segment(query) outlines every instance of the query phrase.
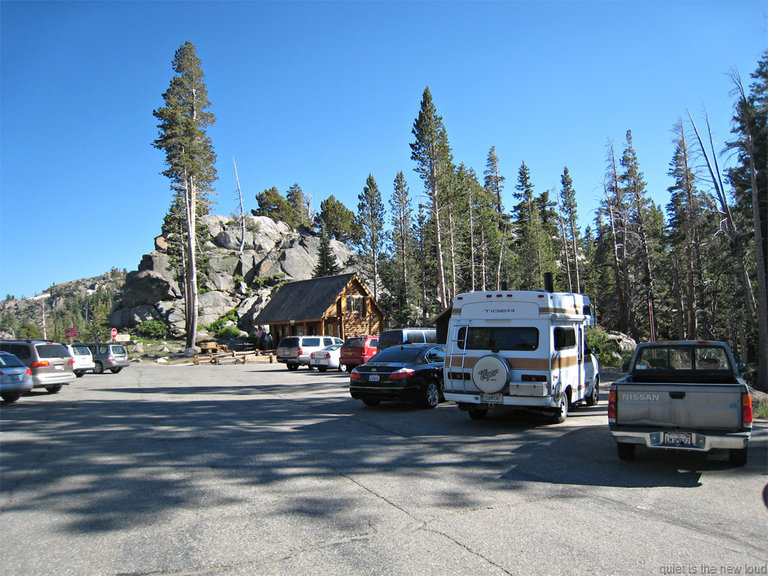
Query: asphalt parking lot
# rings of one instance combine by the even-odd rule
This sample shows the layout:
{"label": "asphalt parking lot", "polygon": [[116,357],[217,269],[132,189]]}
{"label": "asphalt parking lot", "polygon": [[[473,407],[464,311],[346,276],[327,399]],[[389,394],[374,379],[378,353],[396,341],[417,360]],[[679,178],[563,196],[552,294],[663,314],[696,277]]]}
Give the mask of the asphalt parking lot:
{"label": "asphalt parking lot", "polygon": [[0,566],[4,575],[153,575],[352,574],[477,575],[530,574],[768,574],[768,512],[761,495],[768,478],[768,422],[756,422],[747,467],[732,468],[725,452],[708,456],[640,450],[636,462],[620,462],[607,428],[605,397],[597,406],[573,409],[565,423],[553,426],[537,415],[492,413],[483,421],[474,421],[449,403],[430,411],[389,402],[372,409],[348,397],[346,373],[288,372],[279,364],[167,366],[136,364],[118,374],[86,375],[55,395],[36,392],[0,409]]}

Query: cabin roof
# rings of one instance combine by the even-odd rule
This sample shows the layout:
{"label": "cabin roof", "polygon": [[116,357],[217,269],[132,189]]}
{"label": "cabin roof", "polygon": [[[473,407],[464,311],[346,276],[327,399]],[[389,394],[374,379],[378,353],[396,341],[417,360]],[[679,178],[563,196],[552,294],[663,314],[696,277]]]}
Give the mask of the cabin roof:
{"label": "cabin roof", "polygon": [[269,302],[254,320],[254,324],[266,324],[282,322],[289,320],[308,320],[322,318],[325,313],[356,275],[352,273],[324,277],[287,283],[271,298]]}

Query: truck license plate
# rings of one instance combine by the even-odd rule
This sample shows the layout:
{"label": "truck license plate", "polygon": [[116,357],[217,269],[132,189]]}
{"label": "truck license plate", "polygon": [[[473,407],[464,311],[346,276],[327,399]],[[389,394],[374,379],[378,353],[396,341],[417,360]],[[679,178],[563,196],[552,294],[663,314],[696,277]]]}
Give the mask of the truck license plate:
{"label": "truck license plate", "polygon": [[481,400],[486,403],[493,404],[502,404],[502,394],[500,393],[491,394],[487,393],[482,393]]}
{"label": "truck license plate", "polygon": [[689,433],[668,432],[664,434],[664,445],[680,447],[681,446],[692,446],[692,435]]}
{"label": "truck license plate", "polygon": [[371,375],[369,375],[368,381],[371,382],[378,382],[380,379],[379,375],[373,374]]}

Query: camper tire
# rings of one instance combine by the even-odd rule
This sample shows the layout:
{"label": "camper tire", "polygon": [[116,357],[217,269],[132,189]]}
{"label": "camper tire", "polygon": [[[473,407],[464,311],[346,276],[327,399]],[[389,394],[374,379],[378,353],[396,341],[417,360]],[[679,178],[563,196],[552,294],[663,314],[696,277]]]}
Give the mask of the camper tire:
{"label": "camper tire", "polygon": [[474,420],[484,420],[487,415],[487,409],[474,409],[470,408],[468,411],[470,418]]}
{"label": "camper tire", "polygon": [[558,407],[554,411],[552,419],[553,423],[561,423],[565,422],[568,416],[569,406],[570,403],[568,393],[564,392],[559,399]]}
{"label": "camper tire", "polygon": [[596,377],[591,393],[585,398],[587,406],[594,406],[598,404],[599,400],[599,379]]}

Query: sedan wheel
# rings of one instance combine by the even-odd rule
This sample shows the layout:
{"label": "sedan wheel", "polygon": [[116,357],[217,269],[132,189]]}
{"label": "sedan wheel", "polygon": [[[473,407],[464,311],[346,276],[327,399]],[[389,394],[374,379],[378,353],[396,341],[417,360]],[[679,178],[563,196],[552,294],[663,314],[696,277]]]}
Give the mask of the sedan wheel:
{"label": "sedan wheel", "polygon": [[9,404],[15,402],[21,397],[21,393],[4,393],[3,395],[2,393],[2,398],[5,402]]}
{"label": "sedan wheel", "polygon": [[440,398],[440,389],[436,381],[428,381],[425,391],[425,396],[421,405],[425,408],[432,409],[438,406]]}
{"label": "sedan wheel", "polygon": [[379,405],[380,401],[376,399],[372,399],[367,398],[363,399],[363,401],[366,406],[369,406],[374,407]]}

